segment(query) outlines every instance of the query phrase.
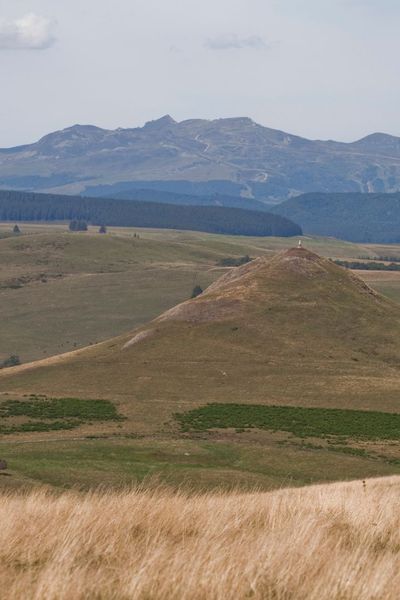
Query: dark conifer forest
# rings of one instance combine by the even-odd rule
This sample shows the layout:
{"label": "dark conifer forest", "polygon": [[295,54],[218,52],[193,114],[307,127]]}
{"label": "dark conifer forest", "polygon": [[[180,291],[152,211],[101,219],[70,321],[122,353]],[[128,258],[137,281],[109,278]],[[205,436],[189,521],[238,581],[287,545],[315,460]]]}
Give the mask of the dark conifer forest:
{"label": "dark conifer forest", "polygon": [[184,206],[144,201],[107,199],[13,191],[0,191],[0,220],[16,222],[27,221],[41,222],[64,221],[83,221],[96,226],[124,226],[192,230],[223,234],[257,236],[295,236],[303,234],[301,228],[287,218],[265,212],[233,208],[210,206]]}

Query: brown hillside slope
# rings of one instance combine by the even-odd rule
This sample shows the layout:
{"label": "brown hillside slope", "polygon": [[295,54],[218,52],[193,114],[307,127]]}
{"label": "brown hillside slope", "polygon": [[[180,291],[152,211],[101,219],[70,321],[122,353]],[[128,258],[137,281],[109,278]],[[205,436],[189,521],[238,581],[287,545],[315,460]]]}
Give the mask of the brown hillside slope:
{"label": "brown hillside slope", "polygon": [[2,372],[0,376],[0,391],[16,394],[41,393],[60,396],[72,395],[84,398],[107,398],[117,401],[132,430],[150,432],[162,428],[173,412],[213,401],[337,407],[400,411],[400,307],[371,290],[365,283],[347,271],[305,249],[296,248],[280,253],[271,259],[261,258],[231,271],[212,285],[199,297],[179,305],[133,333],[66,356]]}

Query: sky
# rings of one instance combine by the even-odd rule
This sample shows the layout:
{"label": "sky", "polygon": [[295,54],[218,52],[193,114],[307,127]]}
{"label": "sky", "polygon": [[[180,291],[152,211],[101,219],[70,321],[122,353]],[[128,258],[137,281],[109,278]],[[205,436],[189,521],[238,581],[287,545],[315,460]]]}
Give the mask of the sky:
{"label": "sky", "polygon": [[334,139],[351,142],[377,130],[400,136],[400,34],[400,0],[111,0],[0,0],[0,148],[33,142],[47,133],[79,123],[109,128],[142,126],[145,122],[169,114],[176,120],[248,116],[263,125],[314,139]]}

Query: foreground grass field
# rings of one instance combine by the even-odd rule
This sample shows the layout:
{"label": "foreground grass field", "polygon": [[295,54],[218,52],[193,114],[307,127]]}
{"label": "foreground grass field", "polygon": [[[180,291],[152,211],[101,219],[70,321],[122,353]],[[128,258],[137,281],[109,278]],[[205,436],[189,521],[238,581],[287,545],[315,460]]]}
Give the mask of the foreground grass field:
{"label": "foreground grass field", "polygon": [[400,478],[388,478],[264,493],[173,494],[162,489],[96,493],[85,495],[70,492],[55,496],[40,490],[26,495],[2,494],[0,506],[0,600],[71,600],[102,599],[217,600],[254,598],[260,600],[397,600],[400,583],[400,517],[398,509]]}

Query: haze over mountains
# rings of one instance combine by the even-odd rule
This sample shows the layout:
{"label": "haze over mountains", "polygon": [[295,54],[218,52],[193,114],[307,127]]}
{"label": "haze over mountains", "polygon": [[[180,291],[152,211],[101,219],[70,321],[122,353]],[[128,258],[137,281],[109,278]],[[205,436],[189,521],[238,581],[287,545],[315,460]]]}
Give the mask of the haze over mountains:
{"label": "haze over mountains", "polygon": [[262,126],[247,118],[218,119],[213,121],[194,119],[178,123],[168,115],[141,128],[108,130],[89,125],[78,125],[49,134],[33,144],[0,150],[0,186],[4,189],[17,189],[75,194],[108,195],[140,188],[149,188],[193,194],[212,194],[219,193],[271,202],[280,202],[294,195],[309,191],[330,192],[392,192],[400,190],[400,138],[380,133],[373,134],[352,143],[329,141],[314,141]]}

